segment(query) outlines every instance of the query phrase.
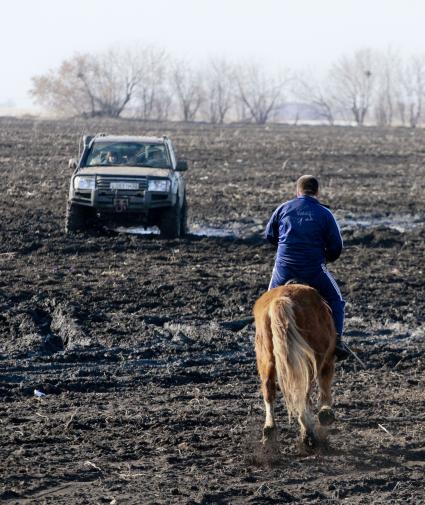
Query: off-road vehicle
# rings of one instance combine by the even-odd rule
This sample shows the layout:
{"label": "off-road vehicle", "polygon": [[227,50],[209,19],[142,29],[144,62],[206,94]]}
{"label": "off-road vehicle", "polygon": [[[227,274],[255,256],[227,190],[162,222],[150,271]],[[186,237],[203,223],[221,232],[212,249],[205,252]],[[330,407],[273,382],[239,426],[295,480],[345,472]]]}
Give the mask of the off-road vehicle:
{"label": "off-road vehicle", "polygon": [[157,226],[164,237],[171,238],[182,236],[186,233],[187,209],[185,181],[181,173],[187,169],[187,162],[181,159],[177,162],[171,141],[166,137],[119,136],[102,134],[91,136],[84,136],[82,153],[79,160],[71,159],[68,164],[74,171],[71,179],[67,206],[65,228],[67,233],[86,230],[98,223],[122,224],[129,226],[138,223],[148,226]]}

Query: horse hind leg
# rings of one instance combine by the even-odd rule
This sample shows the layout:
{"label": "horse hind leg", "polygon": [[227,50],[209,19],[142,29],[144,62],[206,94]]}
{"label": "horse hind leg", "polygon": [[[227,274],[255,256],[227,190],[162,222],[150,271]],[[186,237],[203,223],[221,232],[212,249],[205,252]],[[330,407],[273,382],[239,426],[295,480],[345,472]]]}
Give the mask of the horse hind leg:
{"label": "horse hind leg", "polygon": [[330,426],[335,420],[335,416],[332,409],[332,402],[331,385],[333,378],[335,367],[333,360],[325,363],[321,368],[318,379],[320,392],[319,401],[319,408],[318,419],[321,426]]}
{"label": "horse hind leg", "polygon": [[329,426],[333,424],[335,420],[335,415],[332,409],[332,402],[331,385],[335,367],[333,360],[324,364],[319,373],[318,379],[320,392],[319,401],[319,405],[318,420],[319,424],[317,430],[318,437],[321,443],[326,447],[327,443],[328,430]]}
{"label": "horse hind leg", "polygon": [[301,451],[308,451],[314,449],[317,445],[317,437],[314,420],[313,416],[311,412],[311,408],[310,391],[309,392],[305,404],[305,409],[300,413],[298,417],[298,421],[300,425],[300,447]]}
{"label": "horse hind leg", "polygon": [[262,382],[262,389],[264,400],[266,417],[263,431],[262,444],[274,443],[277,439],[277,430],[274,415],[274,405],[276,397],[276,377],[275,366],[273,362],[268,362],[260,371]]}

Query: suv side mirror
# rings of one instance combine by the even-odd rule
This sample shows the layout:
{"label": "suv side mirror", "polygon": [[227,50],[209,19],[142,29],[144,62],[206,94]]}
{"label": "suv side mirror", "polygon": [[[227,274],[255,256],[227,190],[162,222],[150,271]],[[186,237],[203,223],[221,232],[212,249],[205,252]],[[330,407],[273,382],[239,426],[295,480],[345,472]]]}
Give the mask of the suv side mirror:
{"label": "suv side mirror", "polygon": [[188,164],[186,160],[178,160],[177,163],[176,167],[176,171],[186,171],[188,168]]}
{"label": "suv side mirror", "polygon": [[69,170],[70,169],[75,170],[77,167],[77,160],[75,158],[71,158],[68,163]]}

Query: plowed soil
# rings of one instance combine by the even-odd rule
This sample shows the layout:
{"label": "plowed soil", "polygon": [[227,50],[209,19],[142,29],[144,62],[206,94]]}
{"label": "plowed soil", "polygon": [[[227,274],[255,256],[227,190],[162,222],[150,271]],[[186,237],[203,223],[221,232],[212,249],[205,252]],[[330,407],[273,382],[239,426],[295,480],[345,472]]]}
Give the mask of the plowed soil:
{"label": "plowed soil", "polygon": [[[425,430],[425,294],[424,271],[425,239],[425,134],[424,130],[230,125],[225,127],[133,122],[42,121],[0,118],[0,482],[0,500],[8,503],[85,504],[280,504],[285,503],[424,504]],[[293,195],[294,181],[304,172],[320,175],[323,199],[341,219],[346,247],[342,258],[331,267],[347,301],[346,338],[367,368],[352,359],[338,366],[333,389],[337,420],[330,434],[330,449],[305,456],[298,451],[296,422],[289,424],[282,400],[276,408],[280,432],[278,453],[265,453],[260,443],[264,418],[253,347],[254,328],[249,319],[254,301],[267,287],[275,253],[261,238],[261,231],[276,205]],[[70,174],[66,161],[78,153],[78,139],[82,132],[169,134],[181,156],[191,162],[187,177],[192,235],[180,240],[164,240],[155,235],[135,235],[104,230],[67,237],[62,230]]]}

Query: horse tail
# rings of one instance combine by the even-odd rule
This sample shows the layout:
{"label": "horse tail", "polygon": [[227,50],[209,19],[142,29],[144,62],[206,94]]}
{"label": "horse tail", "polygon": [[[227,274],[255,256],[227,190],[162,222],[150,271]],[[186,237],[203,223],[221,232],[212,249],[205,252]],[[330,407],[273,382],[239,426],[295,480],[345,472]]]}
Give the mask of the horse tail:
{"label": "horse tail", "polygon": [[271,326],[273,349],[276,365],[277,380],[286,402],[289,420],[292,414],[302,417],[307,409],[307,402],[311,381],[317,377],[317,369],[314,351],[301,335],[296,323],[292,299],[288,297],[281,297],[271,302],[269,309],[269,314]]}

